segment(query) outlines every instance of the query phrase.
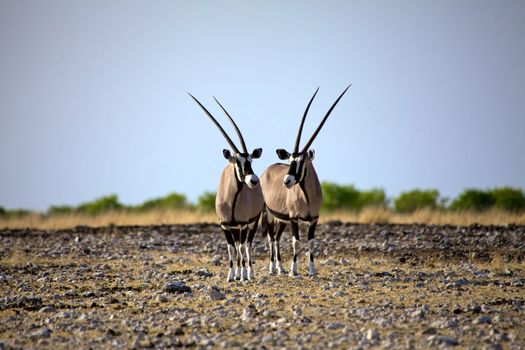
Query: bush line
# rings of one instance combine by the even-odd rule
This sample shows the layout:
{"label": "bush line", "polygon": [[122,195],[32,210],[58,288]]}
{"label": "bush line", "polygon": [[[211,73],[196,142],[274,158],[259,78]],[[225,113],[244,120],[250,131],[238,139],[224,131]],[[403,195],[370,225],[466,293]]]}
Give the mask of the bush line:
{"label": "bush line", "polygon": [[[497,209],[509,212],[520,212],[525,210],[525,196],[522,189],[507,187],[502,187],[484,190],[470,188],[465,190],[452,200],[440,196],[439,191],[435,189],[416,189],[404,192],[392,200],[387,197],[384,190],[379,188],[374,188],[370,190],[358,190],[352,185],[344,185],[328,182],[322,182],[323,198],[324,196],[322,211],[329,212],[344,210],[359,212],[368,207],[389,208],[400,213],[411,213],[421,209],[434,209],[448,211],[484,211],[492,209]],[[198,198],[196,203],[189,202],[184,194],[173,192],[166,196],[147,200],[143,203],[135,206],[126,205],[120,202],[117,195],[112,194],[75,206],[50,206],[45,215],[59,215],[72,214],[97,215],[108,212],[123,211],[141,213],[154,210],[187,209],[206,212],[213,211],[215,206],[215,192],[205,192]],[[20,217],[36,213],[29,210],[21,209],[10,210],[0,207],[0,217]]]}

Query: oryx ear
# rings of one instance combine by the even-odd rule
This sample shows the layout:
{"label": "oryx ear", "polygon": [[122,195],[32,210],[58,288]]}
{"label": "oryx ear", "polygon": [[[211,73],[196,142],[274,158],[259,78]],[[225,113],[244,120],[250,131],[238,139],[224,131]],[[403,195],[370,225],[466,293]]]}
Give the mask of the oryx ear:
{"label": "oryx ear", "polygon": [[312,149],[308,151],[308,159],[311,161],[315,159],[315,150]]}
{"label": "oryx ear", "polygon": [[279,158],[279,159],[283,160],[287,160],[289,159],[291,155],[290,153],[283,149],[277,149],[276,152]]}
{"label": "oryx ear", "polygon": [[232,156],[230,151],[227,149],[223,149],[223,154],[224,158],[228,160],[229,162],[234,163],[235,163],[235,157]]}
{"label": "oryx ear", "polygon": [[253,159],[257,159],[261,157],[262,153],[262,148],[256,148],[258,149],[254,149],[251,155],[252,160]]}

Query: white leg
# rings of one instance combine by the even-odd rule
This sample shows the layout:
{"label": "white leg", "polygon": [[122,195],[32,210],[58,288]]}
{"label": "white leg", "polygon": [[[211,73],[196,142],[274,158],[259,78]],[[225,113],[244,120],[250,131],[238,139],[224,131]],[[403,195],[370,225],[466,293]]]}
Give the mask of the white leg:
{"label": "white leg", "polygon": [[243,252],[245,249],[245,244],[239,244],[238,249],[238,253],[240,257],[241,264],[240,271],[240,281],[243,282],[247,280],[247,271],[245,265],[245,259],[243,253]]}
{"label": "white leg", "polygon": [[269,270],[268,274],[272,275],[275,271],[275,251],[274,244],[271,239],[269,235],[267,236],[268,240],[270,255],[270,261]]}
{"label": "white leg", "polygon": [[298,247],[299,241],[294,237],[292,237],[293,251],[293,256],[289,274],[291,276],[296,276],[297,274],[297,265]]}
{"label": "white leg", "polygon": [[277,260],[277,274],[281,275],[282,273],[283,275],[284,271],[281,260],[280,249],[280,245],[279,241],[275,241],[274,245],[275,247],[275,253]]}
{"label": "white leg", "polygon": [[235,272],[235,278],[236,280],[240,280],[241,278],[241,256],[239,246],[240,248],[240,242],[235,242],[235,247],[237,258],[237,260]]}
{"label": "white leg", "polygon": [[309,245],[309,272],[311,276],[315,276],[317,274],[316,271],[314,264],[313,258],[314,254],[314,239],[310,239],[308,243]]}
{"label": "white leg", "polygon": [[234,259],[235,247],[229,244],[228,245],[229,265],[229,271],[227,281],[230,282],[234,280],[235,279],[234,268]]}
{"label": "white leg", "polygon": [[251,243],[247,243],[246,246],[247,266],[247,276],[248,280],[253,280],[254,278],[254,274],[252,262],[251,251],[252,245]]}

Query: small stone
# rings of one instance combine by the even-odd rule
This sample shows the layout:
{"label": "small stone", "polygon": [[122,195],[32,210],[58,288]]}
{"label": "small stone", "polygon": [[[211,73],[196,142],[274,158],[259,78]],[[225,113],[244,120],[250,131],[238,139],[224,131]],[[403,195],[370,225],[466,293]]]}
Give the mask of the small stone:
{"label": "small stone", "polygon": [[445,328],[454,328],[458,326],[458,324],[456,320],[452,319],[448,320],[444,323]]}
{"label": "small stone", "polygon": [[165,284],[164,289],[166,292],[171,293],[191,293],[191,288],[185,285],[183,282],[178,281],[176,282],[169,282]]}
{"label": "small stone", "polygon": [[201,268],[195,272],[196,274],[196,275],[207,278],[212,277],[213,275],[209,270],[205,268]]}
{"label": "small stone", "polygon": [[167,298],[166,294],[161,294],[157,295],[157,301],[164,303],[168,301],[168,296]]}
{"label": "small stone", "polygon": [[379,338],[379,334],[377,330],[375,329],[368,329],[366,335],[366,339],[369,341],[378,340]]}
{"label": "small stone", "polygon": [[449,336],[441,335],[433,335],[427,338],[427,339],[432,346],[440,345],[451,346],[455,346],[459,344],[458,340],[455,338]]}
{"label": "small stone", "polygon": [[481,315],[478,319],[474,320],[474,324],[488,324],[492,323],[492,318],[490,316],[486,315],[482,316]]}
{"label": "small stone", "polygon": [[339,264],[334,260],[329,258],[329,259],[322,260],[321,263],[323,265],[325,265],[334,266]]}
{"label": "small stone", "polygon": [[296,305],[295,304],[292,308],[292,309],[294,316],[298,317],[302,316],[303,312],[302,308],[300,306]]}
{"label": "small stone", "polygon": [[222,259],[220,255],[214,255],[216,256],[212,256],[214,257],[210,259],[210,263],[214,265],[215,266],[220,266],[221,264],[221,259]]}
{"label": "small stone", "polygon": [[409,315],[413,318],[423,318],[425,314],[421,309],[417,309],[415,310]]}
{"label": "small stone", "polygon": [[340,322],[334,322],[329,324],[328,324],[326,328],[329,329],[333,329],[331,330],[338,329],[339,329],[344,327],[344,324]]}
{"label": "small stone", "polygon": [[476,314],[479,314],[481,311],[481,307],[478,305],[476,304],[472,306],[472,312]]}
{"label": "small stone", "polygon": [[342,258],[339,260],[339,264],[344,265],[348,265],[350,263],[348,259],[344,258]]}
{"label": "small stone", "polygon": [[32,333],[31,336],[33,338],[49,338],[52,332],[46,327],[42,327],[44,328],[41,328]]}
{"label": "small stone", "polygon": [[523,287],[524,285],[524,279],[515,279],[511,282],[511,286],[518,287]]}
{"label": "small stone", "polygon": [[48,305],[50,306],[45,306],[39,309],[40,314],[41,313],[46,313],[53,312],[57,309],[52,305]]}
{"label": "small stone", "polygon": [[253,320],[254,317],[256,313],[256,309],[254,305],[250,304],[243,310],[243,314],[241,316],[241,320],[244,321],[248,321]]}
{"label": "small stone", "polygon": [[432,327],[428,327],[430,328],[427,328],[423,331],[422,332],[423,335],[433,335],[437,333],[437,332],[436,328]]}
{"label": "small stone", "polygon": [[207,294],[210,300],[222,300],[226,298],[226,296],[220,291],[218,287],[214,286],[207,288]]}
{"label": "small stone", "polygon": [[455,286],[457,287],[465,285],[466,285],[470,282],[467,279],[463,278],[456,280],[454,283]]}

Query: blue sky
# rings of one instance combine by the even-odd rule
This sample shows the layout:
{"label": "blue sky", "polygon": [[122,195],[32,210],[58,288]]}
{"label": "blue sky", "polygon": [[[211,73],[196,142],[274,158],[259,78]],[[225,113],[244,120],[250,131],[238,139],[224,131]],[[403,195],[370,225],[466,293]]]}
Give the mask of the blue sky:
{"label": "blue sky", "polygon": [[312,147],[316,152],[315,166],[322,180],[353,184],[362,189],[382,186],[390,197],[413,188],[436,188],[445,196],[454,196],[467,187],[485,188],[508,185],[525,189],[525,1],[266,1],[14,1],[0,0],[0,206],[44,210],[51,204],[76,204],[115,192],[125,204],[133,204],[174,191],[185,193],[192,201],[205,190],[214,190],[225,162],[221,152],[227,143],[186,92],[192,92],[219,120],[234,138],[234,133],[211,96],[215,95],[240,125],[249,148],[263,147],[263,156],[252,165],[258,174],[277,160],[275,148],[291,149],[303,110],[316,87],[321,86],[305,126],[303,140],[307,140],[333,101],[350,82],[352,86],[331,115]]}

